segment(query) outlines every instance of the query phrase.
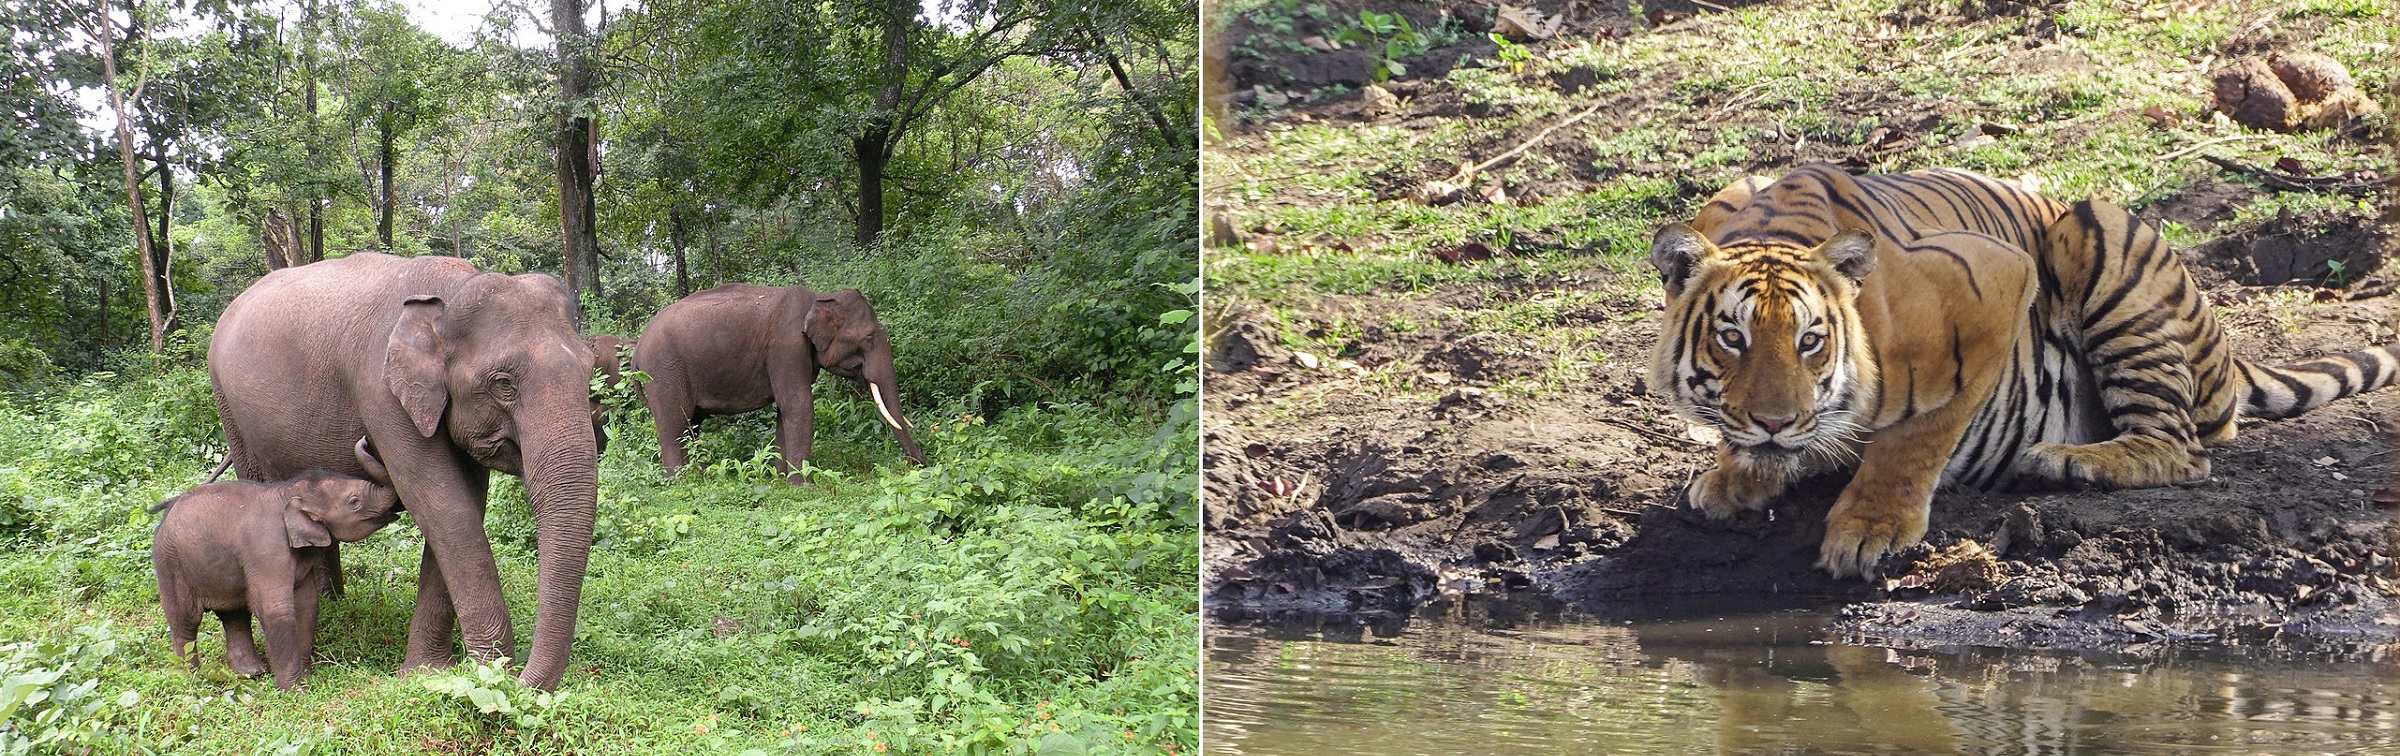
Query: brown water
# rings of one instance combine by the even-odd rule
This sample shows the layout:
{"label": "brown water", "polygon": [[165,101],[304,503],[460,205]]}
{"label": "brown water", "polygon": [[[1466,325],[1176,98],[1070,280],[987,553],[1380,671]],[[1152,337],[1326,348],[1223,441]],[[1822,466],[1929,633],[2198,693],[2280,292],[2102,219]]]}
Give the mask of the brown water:
{"label": "brown water", "polygon": [[2240,659],[2217,653],[2154,650],[2141,656],[2083,656],[1969,649],[1935,652],[1830,644],[1819,630],[1825,615],[1801,611],[1738,615],[1714,613],[1632,621],[1534,612],[1502,604],[1450,606],[1440,616],[1384,619],[1369,627],[1347,618],[1264,624],[1211,622],[1205,643],[1203,751],[1210,754],[1723,753],[2243,753],[2305,754],[2400,753],[2400,667],[2356,659]]}

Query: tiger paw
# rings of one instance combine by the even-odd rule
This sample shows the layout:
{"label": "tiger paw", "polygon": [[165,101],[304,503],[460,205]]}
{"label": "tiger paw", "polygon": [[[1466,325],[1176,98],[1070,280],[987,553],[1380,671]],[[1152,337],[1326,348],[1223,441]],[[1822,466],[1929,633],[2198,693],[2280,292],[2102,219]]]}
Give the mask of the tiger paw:
{"label": "tiger paw", "polygon": [[2126,435],[2108,441],[2084,445],[2037,444],[2025,452],[2038,473],[2056,482],[2102,488],[2142,488],[2164,486],[2206,480],[2211,471],[2211,462],[2205,454],[2168,440],[2145,436]]}
{"label": "tiger paw", "polygon": [[1780,481],[1768,481],[1720,467],[1705,472],[1683,492],[1683,498],[1688,505],[1701,511],[1711,519],[1721,520],[1729,518],[1741,512],[1761,509],[1775,495],[1781,491]]}
{"label": "tiger paw", "polygon": [[1927,529],[1930,500],[1912,502],[1890,499],[1874,500],[1846,490],[1828,515],[1826,534],[1821,544],[1818,566],[1836,578],[1867,577],[1885,555],[1921,540]]}

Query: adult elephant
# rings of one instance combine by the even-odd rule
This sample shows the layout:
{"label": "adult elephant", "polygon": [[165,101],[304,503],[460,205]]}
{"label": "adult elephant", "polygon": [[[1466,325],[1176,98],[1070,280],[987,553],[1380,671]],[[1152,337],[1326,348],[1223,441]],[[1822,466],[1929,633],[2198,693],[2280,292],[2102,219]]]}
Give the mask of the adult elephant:
{"label": "adult elephant", "polygon": [[664,468],[674,475],[688,462],[681,436],[703,417],[749,412],[772,404],[777,407],[777,470],[788,475],[812,453],[814,382],[821,370],[864,383],[908,458],[921,465],[926,461],[898,408],[898,394],[889,333],[876,319],[868,301],[856,289],[822,293],[801,286],[781,287],[729,284],[695,293],[660,310],[638,337],[633,366],[648,376],[643,398],[655,417]]}
{"label": "adult elephant", "polygon": [[475,658],[516,657],[514,632],[484,525],[489,470],[520,475],[527,484],[539,547],[535,640],[521,679],[541,689],[555,688],[568,660],[596,511],[598,452],[589,404],[593,357],[575,332],[570,292],[553,276],[486,273],[455,257],[404,258],[371,252],[272,272],[233,300],[216,326],[208,363],[233,462],[244,479],[275,482],[314,468],[363,474],[351,446],[363,434],[380,453],[394,489],[426,537],[405,669],[452,664],[452,625],[462,628],[467,651]]}

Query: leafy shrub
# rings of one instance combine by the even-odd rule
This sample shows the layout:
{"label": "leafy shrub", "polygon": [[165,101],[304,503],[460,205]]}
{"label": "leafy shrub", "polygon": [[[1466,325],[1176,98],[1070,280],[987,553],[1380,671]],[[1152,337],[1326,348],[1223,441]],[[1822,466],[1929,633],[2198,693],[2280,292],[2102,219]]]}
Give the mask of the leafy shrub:
{"label": "leafy shrub", "polygon": [[464,663],[452,670],[424,678],[421,683],[426,689],[473,710],[489,730],[506,731],[528,740],[547,729],[555,716],[555,711],[567,694],[525,687],[509,667],[505,657],[488,663]]}
{"label": "leafy shrub", "polygon": [[139,693],[129,689],[110,697],[100,691],[99,669],[120,653],[120,636],[106,623],[77,629],[83,641],[66,644],[15,643],[0,645],[0,692],[0,753],[125,752],[136,750],[140,741],[131,731],[138,720]]}

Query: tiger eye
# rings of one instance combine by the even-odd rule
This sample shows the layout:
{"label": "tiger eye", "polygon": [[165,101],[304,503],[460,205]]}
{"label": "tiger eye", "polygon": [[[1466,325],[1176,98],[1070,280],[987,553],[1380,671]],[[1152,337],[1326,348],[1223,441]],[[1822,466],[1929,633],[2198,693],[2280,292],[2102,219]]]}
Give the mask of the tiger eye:
{"label": "tiger eye", "polygon": [[1744,337],[1740,331],[1733,329],[1725,329],[1718,332],[1719,342],[1727,349],[1731,351],[1740,351],[1744,346]]}

